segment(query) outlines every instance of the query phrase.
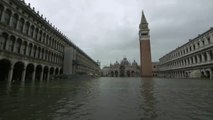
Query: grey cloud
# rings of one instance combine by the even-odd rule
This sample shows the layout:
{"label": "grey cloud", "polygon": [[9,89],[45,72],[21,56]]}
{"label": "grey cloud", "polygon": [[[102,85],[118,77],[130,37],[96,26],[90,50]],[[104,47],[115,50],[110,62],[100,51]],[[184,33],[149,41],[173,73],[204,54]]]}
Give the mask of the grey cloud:
{"label": "grey cloud", "polygon": [[153,61],[157,61],[162,56],[170,51],[187,42],[189,40],[213,26],[212,23],[213,18],[212,14],[213,8],[213,0],[139,0],[63,0],[63,2],[60,0],[24,0],[29,2],[63,32],[76,44],[95,60],[99,59],[102,63],[102,65],[107,65],[111,62],[115,62],[116,60],[120,60],[125,56],[131,60],[135,59],[139,64],[139,54],[138,27],[141,15],[141,10],[144,9],[150,27],[151,37],[152,57]]}

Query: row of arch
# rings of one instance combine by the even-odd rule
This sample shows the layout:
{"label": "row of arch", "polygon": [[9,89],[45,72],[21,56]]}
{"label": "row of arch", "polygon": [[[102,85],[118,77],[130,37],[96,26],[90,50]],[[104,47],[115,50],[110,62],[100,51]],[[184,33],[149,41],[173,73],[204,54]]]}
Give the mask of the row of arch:
{"label": "row of arch", "polygon": [[[184,70],[174,71],[160,72],[156,75],[159,77],[172,78],[200,78],[213,79],[213,67],[211,68],[200,69],[194,70]],[[196,70],[196,74],[195,72]]]}
{"label": "row of arch", "polygon": [[117,71],[111,71],[110,74],[111,77],[136,77],[137,76],[136,72],[132,70],[133,71],[128,71],[130,70],[126,71],[127,72],[123,73],[120,71],[121,72]]}
{"label": "row of arch", "polygon": [[211,50],[208,50],[204,52],[197,53],[193,55],[187,57],[181,58],[183,59],[173,61],[160,66],[162,70],[168,69],[180,67],[185,67],[189,65],[194,65],[204,63],[213,61],[213,49],[209,49]]}
{"label": "row of arch", "polygon": [[62,52],[64,51],[64,49],[63,44],[59,41],[58,37],[56,41],[56,37],[51,37],[54,35],[50,33],[48,33],[47,29],[43,30],[42,30],[43,28],[39,27],[41,28],[37,27],[40,25],[37,25],[29,20],[25,20],[23,15],[23,17],[22,17],[17,13],[13,13],[15,12],[9,9],[10,8],[5,8],[1,3],[0,6],[0,19],[2,23],[11,27],[15,30],[16,30],[30,37],[35,40],[43,43],[53,48]]}
{"label": "row of arch", "polygon": [[63,55],[62,57],[61,53],[55,53],[43,47],[41,47],[38,45],[28,42],[25,40],[23,40],[7,33],[3,32],[0,36],[0,50],[6,50],[10,52],[13,52],[19,54],[24,55],[38,59],[45,60],[49,62],[57,63],[61,64],[63,61]]}
{"label": "row of arch", "polygon": [[[199,40],[192,40],[190,41],[194,41],[190,43],[190,42],[186,45],[171,53],[167,55],[162,59],[164,62],[174,59],[178,57],[180,57],[184,55],[199,49],[212,43],[213,43],[213,34],[209,33],[207,33],[206,37],[200,38],[201,37],[197,38],[195,38]],[[213,28],[210,29],[213,30]]]}
{"label": "row of arch", "polygon": [[62,68],[57,67],[45,66],[40,64],[36,65],[32,63],[25,63],[21,61],[18,61],[14,62],[14,63],[7,59],[1,59],[0,62],[0,80],[3,81],[24,81],[45,80],[49,80],[50,77],[54,75],[59,75],[63,73],[63,72]]}

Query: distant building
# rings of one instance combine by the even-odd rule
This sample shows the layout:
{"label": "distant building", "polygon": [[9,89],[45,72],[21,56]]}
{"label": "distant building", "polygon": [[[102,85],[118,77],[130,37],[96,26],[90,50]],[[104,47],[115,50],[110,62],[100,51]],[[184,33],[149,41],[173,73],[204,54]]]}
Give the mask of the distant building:
{"label": "distant building", "polygon": [[131,63],[126,59],[128,58],[123,58],[123,60],[119,63],[117,60],[114,64],[110,64],[110,66],[107,66],[102,69],[102,76],[113,77],[133,77],[140,76],[140,69],[136,61],[135,60]]}
{"label": "distant building", "polygon": [[213,79],[213,28],[210,28],[210,29],[203,33],[198,35],[196,38],[192,39],[191,38],[188,42],[172,51],[165,55],[159,59],[160,61],[158,67],[159,67],[158,76],[162,77],[173,78],[206,78]]}

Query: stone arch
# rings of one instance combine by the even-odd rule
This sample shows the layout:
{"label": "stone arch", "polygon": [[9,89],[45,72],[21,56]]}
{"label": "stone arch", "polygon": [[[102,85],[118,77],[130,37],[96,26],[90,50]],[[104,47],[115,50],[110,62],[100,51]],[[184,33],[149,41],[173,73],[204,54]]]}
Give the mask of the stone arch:
{"label": "stone arch", "polygon": [[34,29],[35,29],[34,25],[31,25],[29,32],[29,36],[33,37]]}
{"label": "stone arch", "polygon": [[13,75],[12,80],[15,81],[21,81],[22,79],[22,73],[24,70],[24,63],[22,62],[16,62],[14,65],[13,71]]}
{"label": "stone arch", "polygon": [[15,36],[10,36],[10,40],[7,42],[9,42],[8,45],[8,50],[12,52],[13,52],[13,49],[15,44],[15,40],[16,40]]}
{"label": "stone arch", "polygon": [[19,16],[15,13],[12,18],[11,25],[12,28],[16,29],[19,17]]}
{"label": "stone arch", "polygon": [[33,47],[33,44],[31,42],[29,45],[28,55],[31,56]]}
{"label": "stone arch", "polygon": [[36,72],[35,75],[35,80],[40,80],[42,76],[42,69],[43,69],[41,65],[37,65],[35,71]]}
{"label": "stone arch", "polygon": [[41,41],[42,41],[42,30],[40,30],[38,36],[38,40]]}
{"label": "stone arch", "polygon": [[22,40],[19,38],[18,38],[16,43],[15,52],[20,54],[21,52]]}
{"label": "stone arch", "polygon": [[63,68],[60,69],[60,74],[63,74]]}
{"label": "stone arch", "polygon": [[26,70],[26,75],[25,79],[28,81],[29,80],[33,80],[34,79],[33,76],[34,78],[35,66],[34,65],[30,63],[30,64],[27,65]]}
{"label": "stone arch", "polygon": [[0,81],[4,81],[8,80],[8,77],[9,71],[11,68],[11,62],[7,59],[1,59],[0,62],[0,72],[1,70],[0,75]]}
{"label": "stone arch", "polygon": [[54,68],[52,66],[50,69],[50,76],[54,75]]}
{"label": "stone arch", "polygon": [[27,55],[26,54],[27,50],[26,52],[28,44],[25,40],[23,43],[22,52],[23,55]]}
{"label": "stone arch", "polygon": [[130,71],[129,70],[126,72],[128,78],[129,76],[130,78]]}
{"label": "stone arch", "polygon": [[44,55],[45,57],[44,52],[44,48],[42,48],[41,51],[41,59],[44,60]]}
{"label": "stone arch", "polygon": [[115,71],[114,74],[115,77],[118,77],[118,71]]}
{"label": "stone arch", "polygon": [[49,35],[47,33],[45,43],[47,46],[49,42]]}
{"label": "stone arch", "polygon": [[4,7],[1,3],[0,6],[0,19],[1,21],[3,10],[4,12]]}
{"label": "stone arch", "polygon": [[43,72],[43,80],[48,80],[49,68],[48,66],[45,66]]}
{"label": "stone arch", "polygon": [[37,28],[36,27],[34,37],[36,41],[37,39],[39,29]]}
{"label": "stone arch", "polygon": [[37,52],[38,56],[37,54],[39,60],[41,57],[41,49],[42,48],[38,47],[38,54]]}
{"label": "stone arch", "polygon": [[18,31],[22,31],[24,26],[25,20],[22,18],[21,17],[19,21],[18,28],[17,26]]}
{"label": "stone arch", "polygon": [[204,61],[202,62],[206,62],[207,60],[207,53],[205,52],[203,53]]}
{"label": "stone arch", "polygon": [[8,34],[3,32],[0,37],[0,48],[1,50],[5,50],[6,49],[6,45],[8,37]]}
{"label": "stone arch", "polygon": [[114,73],[115,72],[111,71],[111,77],[114,77]]}
{"label": "stone arch", "polygon": [[134,77],[135,77],[135,71],[131,71],[131,76]]}
{"label": "stone arch", "polygon": [[58,75],[59,73],[59,69],[57,67],[55,70],[55,75]]}
{"label": "stone arch", "polygon": [[37,47],[38,46],[34,45],[33,50],[33,57],[36,58],[37,58],[37,54],[36,56],[37,51]]}
{"label": "stone arch", "polygon": [[42,41],[41,42],[45,43],[46,35],[45,30],[43,33]]}
{"label": "stone arch", "polygon": [[4,16],[4,23],[7,25],[11,24],[10,23],[11,16],[12,14],[11,10],[7,9],[6,10]]}
{"label": "stone arch", "polygon": [[30,25],[31,24],[27,21],[25,24],[24,31],[25,34],[28,34],[29,29]]}

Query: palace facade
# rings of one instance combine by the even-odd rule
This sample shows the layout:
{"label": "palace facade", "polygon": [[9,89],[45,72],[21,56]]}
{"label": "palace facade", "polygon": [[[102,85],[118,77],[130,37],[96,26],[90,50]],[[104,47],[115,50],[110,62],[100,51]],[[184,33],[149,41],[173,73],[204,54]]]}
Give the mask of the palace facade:
{"label": "palace facade", "polygon": [[0,80],[9,80],[7,81],[16,80],[24,81],[27,80],[49,80],[50,76],[54,75],[65,74],[74,74],[83,73],[88,74],[90,73],[95,74],[99,74],[99,65],[93,60],[85,53],[73,43],[61,32],[37,11],[33,8],[29,4],[27,5],[24,0],[1,0],[0,3]]}
{"label": "palace facade", "polygon": [[114,64],[110,64],[110,66],[107,66],[102,69],[102,76],[109,77],[135,77],[140,76],[140,68],[135,60],[131,63],[126,59],[128,58],[123,58],[123,60],[119,63],[117,60]]}
{"label": "palace facade", "polygon": [[174,50],[165,55],[159,59],[158,70],[158,75],[159,77],[178,78],[206,78],[213,79],[213,28],[210,28],[210,29],[194,38],[195,39],[190,39],[188,42]]}

